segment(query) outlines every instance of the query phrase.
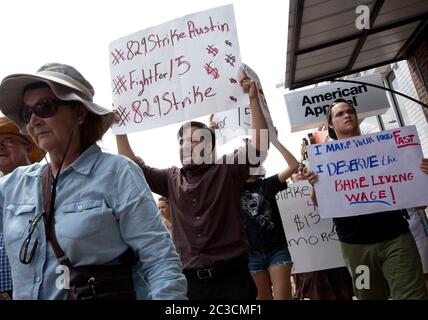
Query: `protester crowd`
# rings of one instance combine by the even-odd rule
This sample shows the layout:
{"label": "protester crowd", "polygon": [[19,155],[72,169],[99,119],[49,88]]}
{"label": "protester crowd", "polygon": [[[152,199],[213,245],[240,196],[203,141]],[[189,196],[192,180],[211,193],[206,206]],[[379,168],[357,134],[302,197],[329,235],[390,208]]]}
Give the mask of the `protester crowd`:
{"label": "protester crowd", "polygon": [[[47,63],[34,73],[9,75],[2,80],[0,87],[0,109],[4,116],[0,120],[0,170],[4,175],[0,180],[0,299],[150,299],[231,300],[340,299],[428,299],[428,238],[422,227],[426,217],[423,207],[380,212],[343,218],[333,218],[346,268],[329,269],[291,276],[293,263],[275,197],[277,193],[287,188],[289,179],[296,181],[306,178],[313,187],[318,181],[317,173],[300,163],[283,145],[267,122],[263,111],[262,94],[251,77],[243,72],[240,81],[241,89],[248,97],[251,113],[251,137],[230,154],[216,155],[216,123],[190,121],[183,124],[173,139],[177,140],[182,167],[156,168],[144,161],[144,154],[136,155],[126,135],[116,135],[119,156],[103,152],[97,143],[114,122],[114,112],[94,102],[94,88],[76,68],[65,64]],[[346,100],[336,99],[327,110],[326,119],[331,139],[339,140],[359,136],[357,109]],[[268,155],[270,143],[278,149],[285,161],[284,170],[269,177],[264,176],[263,162]],[[359,265],[369,266],[370,274],[370,289],[357,286]],[[312,199],[315,204],[323,195],[322,190],[312,188]],[[420,171],[428,175],[428,159],[421,159]],[[161,196],[156,204],[152,192]]]}

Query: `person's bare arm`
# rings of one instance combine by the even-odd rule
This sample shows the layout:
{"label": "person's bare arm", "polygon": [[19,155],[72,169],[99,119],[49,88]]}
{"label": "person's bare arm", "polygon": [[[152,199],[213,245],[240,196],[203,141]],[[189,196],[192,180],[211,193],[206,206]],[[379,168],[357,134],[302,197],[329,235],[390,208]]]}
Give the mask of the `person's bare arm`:
{"label": "person's bare arm", "polygon": [[428,174],[428,158],[423,158],[421,162],[420,169],[421,167],[422,172],[425,172],[423,173]]}
{"label": "person's bare arm", "polygon": [[309,170],[305,167],[300,167],[299,170],[303,176],[307,179],[310,184],[312,185],[311,198],[312,201],[315,206],[318,206],[317,198],[316,193],[314,188],[314,184],[318,181],[318,177],[317,173],[311,170]]}
{"label": "person's bare arm", "polygon": [[316,189],[312,188],[311,195],[311,200],[314,205],[318,207],[318,204],[315,190]]}
{"label": "person's bare arm", "polygon": [[282,155],[283,157],[286,161],[288,165],[288,167],[279,174],[278,177],[281,183],[286,181],[299,167],[299,163],[294,156],[290,153],[288,149],[287,149],[278,141],[276,145],[275,145]]}
{"label": "person's bare arm", "polygon": [[120,155],[123,155],[135,162],[137,158],[132,149],[129,142],[128,138],[126,134],[122,134],[124,135],[116,135],[116,140],[117,144],[118,152]]}
{"label": "person's bare arm", "polygon": [[268,145],[269,144],[265,145],[261,143],[262,132],[267,135],[267,124],[261,108],[258,96],[257,89],[255,82],[245,75],[240,79],[240,83],[245,93],[248,93],[250,103],[251,113],[252,135],[251,143],[253,144],[258,151],[267,152]]}
{"label": "person's bare arm", "polygon": [[208,127],[214,130],[217,129],[219,129],[218,126],[217,122],[214,120],[214,116],[216,115],[212,114],[211,114],[209,118],[209,123]]}
{"label": "person's bare arm", "polygon": [[119,154],[127,157],[138,165],[143,172],[146,180],[151,190],[156,193],[165,197],[169,197],[168,180],[169,175],[170,177],[169,169],[161,169],[153,168],[145,164],[141,158],[136,156],[131,147],[128,138],[126,134],[124,135],[116,135],[117,146]]}

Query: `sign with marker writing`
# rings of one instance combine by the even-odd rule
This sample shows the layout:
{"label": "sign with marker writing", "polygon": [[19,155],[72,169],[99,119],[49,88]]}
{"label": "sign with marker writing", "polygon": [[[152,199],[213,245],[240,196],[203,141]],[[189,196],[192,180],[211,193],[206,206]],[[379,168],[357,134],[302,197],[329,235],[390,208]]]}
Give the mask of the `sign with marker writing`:
{"label": "sign with marker writing", "polygon": [[213,119],[217,124],[218,127],[216,132],[218,133],[216,141],[220,145],[224,144],[236,138],[249,135],[249,129],[251,129],[251,110],[249,105],[245,106],[226,111],[215,114]]}
{"label": "sign with marker writing", "polygon": [[428,205],[428,176],[420,170],[420,164],[423,156],[418,135],[415,126],[409,126],[381,132],[334,141],[327,143],[307,146],[310,166],[318,175],[318,181],[315,186],[321,217],[340,217],[353,216],[412,207]]}
{"label": "sign with marker writing", "polygon": [[[246,105],[235,110],[231,110],[224,112],[215,115],[213,120],[217,123],[219,134],[218,144],[222,144],[226,143],[239,136],[250,135],[249,131],[251,128],[251,109],[249,105]],[[243,63],[242,66],[242,72],[255,82],[259,104],[269,130],[270,141],[275,145],[278,141],[277,138],[277,134],[271,117],[263,89],[259,78],[255,71],[253,70],[247,65]]]}
{"label": "sign with marker writing", "polygon": [[[361,84],[336,82],[331,84],[316,87],[304,90],[299,90],[290,92],[284,95],[286,105],[292,133],[293,132],[320,127],[326,123],[326,111],[332,102],[336,99],[341,98],[347,100],[354,105],[358,113],[360,119],[384,113],[390,107],[384,90],[367,85]],[[378,74],[371,75],[351,80],[359,81],[376,85],[383,87],[382,77]]]}
{"label": "sign with marker writing", "polygon": [[259,78],[255,71],[251,69],[247,64],[243,64],[242,68],[244,73],[252,80],[254,81],[256,86],[259,104],[269,131],[269,138],[273,145],[278,148],[278,142],[279,144],[276,131],[269,110],[262,86]]}
{"label": "sign with marker writing", "polygon": [[338,239],[332,219],[322,219],[319,214],[318,210],[313,204],[310,198],[312,188],[307,181],[300,181],[289,185],[289,187],[276,195],[277,202],[287,240],[288,246],[293,262],[292,273],[296,273],[309,272],[340,267],[345,266],[341,253]]}
{"label": "sign with marker writing", "polygon": [[233,9],[233,5],[229,5],[189,15],[121,38],[110,44],[110,63],[113,104],[116,114],[113,130],[116,134],[138,131],[180,122],[213,113],[248,105],[248,96],[244,94],[239,84],[239,72],[241,65],[237,33]]}

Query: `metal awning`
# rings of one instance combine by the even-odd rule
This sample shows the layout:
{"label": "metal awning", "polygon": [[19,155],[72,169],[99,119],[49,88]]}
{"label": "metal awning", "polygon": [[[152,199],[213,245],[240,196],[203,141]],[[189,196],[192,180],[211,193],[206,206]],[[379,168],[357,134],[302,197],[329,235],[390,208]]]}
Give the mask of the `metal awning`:
{"label": "metal awning", "polygon": [[[406,59],[412,54],[412,47],[428,34],[428,0],[290,0],[285,87],[292,89],[324,81],[332,80],[336,78]],[[356,19],[360,14],[355,12],[358,5],[366,5],[370,10],[370,28],[359,30],[356,26]]]}

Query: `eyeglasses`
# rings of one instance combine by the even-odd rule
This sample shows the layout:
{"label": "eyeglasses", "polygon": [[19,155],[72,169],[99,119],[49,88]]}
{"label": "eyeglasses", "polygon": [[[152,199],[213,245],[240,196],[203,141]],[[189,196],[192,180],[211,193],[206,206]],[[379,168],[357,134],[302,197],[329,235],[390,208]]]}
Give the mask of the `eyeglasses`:
{"label": "eyeglasses", "polygon": [[60,100],[46,99],[42,99],[37,104],[32,107],[27,106],[23,105],[21,112],[21,119],[26,125],[30,122],[33,112],[37,116],[41,118],[48,118],[53,116],[57,112],[58,106],[68,103]]}
{"label": "eyeglasses", "polygon": [[[26,264],[30,264],[34,256],[36,249],[38,245],[38,240],[36,236],[32,242],[33,233],[34,235],[35,230],[37,230],[37,226],[44,214],[44,212],[38,214],[34,219],[29,221],[29,225],[28,234],[21,247],[20,252],[19,258],[21,263]],[[32,248],[29,250],[30,246]]]}
{"label": "eyeglasses", "polygon": [[7,137],[2,140],[0,140],[0,145],[2,145],[4,147],[12,147],[19,143],[26,144],[28,144],[28,142],[23,140],[17,139],[15,139],[11,137]]}

